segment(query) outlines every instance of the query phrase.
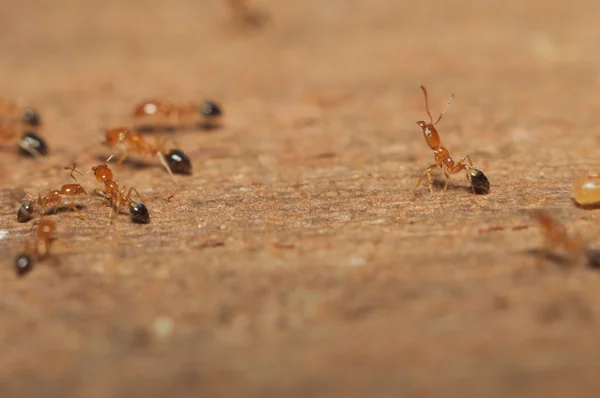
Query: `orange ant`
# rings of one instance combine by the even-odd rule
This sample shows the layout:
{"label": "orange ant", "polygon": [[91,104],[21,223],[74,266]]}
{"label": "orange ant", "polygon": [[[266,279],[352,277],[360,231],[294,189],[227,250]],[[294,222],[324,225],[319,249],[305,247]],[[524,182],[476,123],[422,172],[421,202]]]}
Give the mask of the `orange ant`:
{"label": "orange ant", "polygon": [[30,127],[39,127],[41,124],[41,119],[38,111],[32,108],[27,107],[22,109],[13,102],[5,100],[0,98],[0,117],[3,119],[15,120],[19,120],[23,124]]}
{"label": "orange ant", "polygon": [[29,245],[27,243],[25,250],[16,257],[15,262],[15,269],[18,276],[24,275],[33,269],[36,261],[45,259],[50,253],[51,245],[54,239],[53,236],[56,230],[56,226],[54,222],[49,220],[41,220],[38,226],[37,233],[37,238],[34,245],[33,250],[30,250]]}
{"label": "orange ant", "polygon": [[[134,222],[139,223],[148,223],[150,220],[148,210],[142,202],[142,198],[138,191],[134,187],[130,187],[128,192],[125,186],[120,191],[118,181],[113,180],[113,172],[105,163],[93,167],[85,173],[93,172],[98,182],[104,184],[105,190],[104,192],[97,188],[95,189],[95,193],[101,197],[106,199],[116,213],[119,214],[120,204],[127,203]],[[141,202],[136,202],[131,199],[131,193],[135,193]]]}
{"label": "orange ant", "polygon": [[36,133],[32,131],[26,131],[20,134],[18,132],[20,128],[16,126],[14,122],[6,123],[0,126],[0,142],[18,141],[19,152],[22,156],[37,157],[47,156],[48,152],[48,148],[46,142]]}
{"label": "orange ant", "polygon": [[268,21],[268,17],[266,13],[262,11],[252,7],[248,4],[248,0],[229,0],[229,10],[230,8],[232,22],[242,28],[259,28],[264,26]]}
{"label": "orange ant", "polygon": [[[587,258],[588,267],[596,268],[600,268],[600,250],[588,249],[581,238],[578,235],[570,233],[565,226],[555,219],[549,212],[541,210],[536,210],[533,215],[541,225],[541,229],[552,249],[561,248],[565,250],[568,255],[570,255],[572,260],[575,259]],[[555,259],[560,260],[560,257]]]}
{"label": "orange ant", "polygon": [[578,204],[584,206],[592,206],[600,204],[600,173],[596,172],[579,178],[573,183],[573,197]]}
{"label": "orange ant", "polygon": [[127,158],[129,152],[137,153],[141,155],[150,156],[156,155],[161,163],[172,177],[174,173],[181,174],[191,174],[191,163],[189,157],[184,153],[177,149],[166,150],[166,140],[157,141],[154,143],[149,142],[139,133],[123,127],[107,130],[103,144],[114,148],[118,151],[114,153],[107,159],[108,163],[114,156],[118,154],[118,162],[121,163]]}
{"label": "orange ant", "polygon": [[[487,188],[485,191],[489,190],[489,182],[482,172],[473,168],[473,164],[469,155],[465,155],[458,163],[454,162],[447,149],[441,145],[441,141],[435,126],[442,118],[443,115],[454,100],[454,94],[452,94],[445,108],[434,123],[428,104],[428,96],[425,86],[420,86],[424,94],[425,100],[426,111],[430,119],[429,123],[422,121],[416,122],[422,130],[425,139],[429,147],[433,150],[436,163],[428,167],[420,176],[413,190],[414,193],[420,185],[424,176],[428,177],[427,178],[430,191],[433,192],[431,174],[440,167],[443,171],[445,177],[444,192],[448,187],[450,175],[455,174],[463,170],[467,170],[467,178],[471,183],[474,176],[477,184],[485,186],[487,181]],[[467,160],[469,165],[464,164]],[[475,187],[472,185],[475,192]]]}
{"label": "orange ant", "polygon": [[200,127],[208,129],[217,127],[222,116],[221,106],[212,101],[205,101],[200,104],[193,103],[185,105],[181,105],[165,100],[150,99],[140,102],[134,107],[132,115],[139,130],[151,130],[153,126],[161,126],[162,122],[169,126],[180,125],[187,121],[188,122],[198,117],[201,118]]}
{"label": "orange ant", "polygon": [[[35,131],[41,124],[41,119],[39,114],[34,108],[20,108],[14,103],[0,98],[0,118],[2,122],[0,126],[0,141],[6,142],[17,137],[21,155],[26,156],[35,157],[46,156],[48,152],[46,143]],[[17,132],[22,130],[24,126],[28,130],[19,135]]]}
{"label": "orange ant", "polygon": [[[20,222],[24,222],[28,221],[33,217],[34,209],[36,204],[42,208],[42,214],[43,216],[48,208],[54,208],[55,212],[63,205],[64,197],[72,197],[86,195],[88,194],[80,184],[64,184],[57,190],[51,190],[45,195],[38,194],[38,198],[23,201],[17,213],[17,220]],[[65,167],[66,170],[71,170],[70,176],[75,180],[76,180],[73,174],[75,172],[82,174],[75,169],[75,163],[70,167]],[[74,211],[78,211],[77,206],[73,203],[69,203],[68,206]]]}

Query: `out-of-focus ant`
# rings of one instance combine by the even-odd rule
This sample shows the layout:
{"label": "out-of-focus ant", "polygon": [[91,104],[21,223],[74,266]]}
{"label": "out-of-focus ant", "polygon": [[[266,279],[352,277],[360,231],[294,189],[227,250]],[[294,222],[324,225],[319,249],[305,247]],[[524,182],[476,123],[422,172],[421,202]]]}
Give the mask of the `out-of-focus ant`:
{"label": "out-of-focus ant", "polygon": [[210,101],[205,101],[199,104],[194,103],[183,105],[166,100],[150,99],[141,102],[134,106],[132,115],[134,119],[136,130],[148,131],[153,130],[167,129],[190,124],[194,124],[205,129],[211,129],[219,126],[222,116],[222,111],[220,106],[216,102]]}
{"label": "out-of-focus ant", "polygon": [[41,261],[49,256],[52,243],[54,239],[54,234],[56,230],[56,226],[54,222],[46,219],[41,219],[37,229],[37,237],[32,250],[27,243],[25,250],[15,258],[15,271],[18,276],[23,276],[32,270],[37,261]]}
{"label": "out-of-focus ant", "polygon": [[568,264],[575,263],[578,261],[586,260],[588,266],[592,268],[600,268],[600,250],[596,249],[589,249],[579,235],[568,231],[566,227],[552,216],[549,212],[542,210],[535,210],[533,216],[539,223],[542,231],[549,245],[554,250],[561,250],[567,253],[567,258],[562,258],[554,256],[551,258],[559,259],[563,262],[566,260]]}
{"label": "out-of-focus ant", "polygon": [[37,130],[41,124],[41,118],[37,110],[30,108],[21,108],[14,103],[0,98],[0,142],[6,143],[12,141],[18,141],[20,155],[34,157],[47,156],[48,152],[48,148],[46,142],[38,135]]}

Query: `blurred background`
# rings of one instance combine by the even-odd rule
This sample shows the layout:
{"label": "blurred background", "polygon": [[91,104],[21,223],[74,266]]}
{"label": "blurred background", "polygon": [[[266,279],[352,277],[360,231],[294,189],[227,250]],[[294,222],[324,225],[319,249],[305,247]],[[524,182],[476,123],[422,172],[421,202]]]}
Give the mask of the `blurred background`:
{"label": "blurred background", "polygon": [[[14,285],[13,273],[0,273],[6,313],[1,329],[0,396],[112,397],[131,396],[160,397],[193,391],[199,396],[302,396],[505,396],[568,396],[572,385],[597,387],[594,319],[598,319],[596,276],[565,279],[562,270],[541,275],[522,265],[538,261],[522,254],[542,238],[525,224],[521,210],[530,206],[553,206],[578,223],[588,238],[597,239],[595,215],[573,207],[569,197],[573,179],[597,167],[600,11],[600,1],[520,0],[403,1],[399,0],[166,0],[28,0],[3,0],[0,15],[1,97],[40,109],[44,122],[43,134],[53,151],[49,162],[58,166],[57,173],[38,174],[2,153],[3,186],[40,190],[65,183],[61,166],[81,155],[82,148],[97,143],[101,129],[129,122],[133,104],[150,97],[186,102],[213,99],[223,104],[225,127],[209,134],[183,134],[176,137],[195,162],[195,174],[175,202],[158,198],[173,189],[169,180],[154,169],[119,169],[126,180],[153,193],[151,234],[123,234],[127,250],[112,257],[112,242],[98,238],[106,219],[85,225],[87,235],[65,227],[67,240],[82,237],[62,259],[62,269],[81,274],[61,281],[53,269],[36,274],[33,285]],[[468,197],[463,176],[448,193],[456,201],[449,204],[438,196],[413,196],[411,188],[433,158],[414,122],[426,118],[420,84],[428,87],[432,112],[437,115],[453,92],[455,101],[438,128],[455,159],[467,153],[492,181],[491,200]],[[160,310],[172,317],[175,337],[152,344],[147,332]],[[348,275],[347,265],[375,264],[372,271]],[[1,243],[16,251],[24,243],[11,235]],[[127,264],[128,276],[106,270],[117,269],[115,258]],[[218,235],[218,244],[201,241],[211,234]],[[177,260],[190,266],[163,268]],[[327,269],[309,268],[320,261]],[[462,211],[443,211],[453,205]]]}

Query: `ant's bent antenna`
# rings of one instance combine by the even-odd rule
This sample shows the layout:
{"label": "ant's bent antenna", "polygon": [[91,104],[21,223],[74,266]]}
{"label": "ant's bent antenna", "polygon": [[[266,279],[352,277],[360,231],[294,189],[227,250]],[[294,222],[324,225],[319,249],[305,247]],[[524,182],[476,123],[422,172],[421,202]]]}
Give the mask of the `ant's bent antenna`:
{"label": "ant's bent antenna", "polygon": [[430,123],[433,123],[432,116],[429,109],[428,104],[428,95],[426,89],[422,84],[420,87],[424,93],[426,109],[426,111],[430,119]]}
{"label": "ant's bent antenna", "polygon": [[443,115],[447,110],[452,103],[454,99],[454,93],[453,93],[450,98],[445,108],[441,113],[439,117],[435,123],[433,123],[434,125],[438,123],[441,119]]}
{"label": "ant's bent antenna", "polygon": [[452,94],[445,108],[441,113],[439,117],[434,124],[431,113],[429,109],[428,102],[428,95],[426,89],[422,84],[420,87],[424,93],[426,109],[426,111],[430,119],[430,124],[435,125],[441,120],[443,115],[447,110],[453,101],[454,99],[454,94]]}

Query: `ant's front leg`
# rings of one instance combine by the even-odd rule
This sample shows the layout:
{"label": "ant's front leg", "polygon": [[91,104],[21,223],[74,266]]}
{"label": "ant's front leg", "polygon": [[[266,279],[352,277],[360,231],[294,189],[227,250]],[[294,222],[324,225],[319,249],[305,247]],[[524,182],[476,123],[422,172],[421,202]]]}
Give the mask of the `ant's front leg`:
{"label": "ant's front leg", "polygon": [[420,176],[414,188],[413,189],[413,193],[415,193],[417,188],[419,187],[424,176],[427,176],[428,181],[428,185],[431,193],[433,192],[431,175],[439,166],[438,164],[434,164],[430,166],[420,175]]}

